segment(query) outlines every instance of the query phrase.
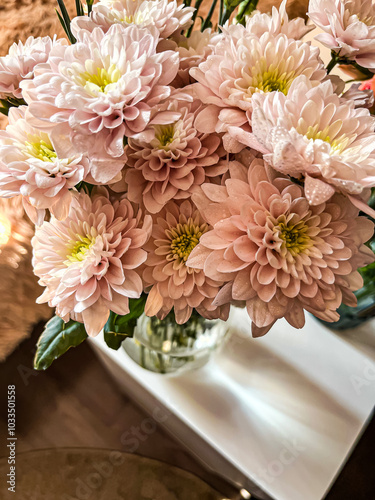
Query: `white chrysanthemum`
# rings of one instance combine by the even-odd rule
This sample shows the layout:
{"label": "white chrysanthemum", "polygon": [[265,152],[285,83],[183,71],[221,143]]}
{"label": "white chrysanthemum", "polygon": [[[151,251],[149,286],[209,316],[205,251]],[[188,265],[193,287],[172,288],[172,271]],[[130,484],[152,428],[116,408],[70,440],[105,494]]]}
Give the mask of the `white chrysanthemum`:
{"label": "white chrysanthemum", "polygon": [[98,182],[106,183],[116,175],[124,164],[124,136],[130,137],[144,130],[150,118],[151,107],[170,96],[171,89],[169,84],[174,78],[178,69],[178,54],[172,51],[156,53],[156,47],[159,39],[158,32],[131,26],[126,29],[114,24],[106,34],[98,27],[91,33],[83,32],[76,44],[52,52],[48,64],[40,65],[32,82],[23,82],[23,88],[32,115],[48,123],[56,123],[67,122],[71,129],[71,138],[75,146],[80,152],[89,154],[95,170],[91,173]]}
{"label": "white chrysanthemum", "polygon": [[50,210],[57,218],[62,219],[67,216],[72,198],[71,189],[85,178],[89,170],[89,161],[81,155],[77,155],[72,149],[71,145],[64,134],[56,128],[50,133],[32,127],[25,118],[26,107],[22,106],[18,108],[10,108],[9,123],[5,131],[0,131],[0,196],[11,197],[21,194],[23,196],[25,209],[32,220],[39,225],[43,222],[46,209]]}
{"label": "white chrysanthemum", "polygon": [[136,25],[144,28],[155,27],[158,31],[161,38],[167,38],[176,32],[180,32],[189,27],[192,23],[191,18],[194,11],[193,7],[178,6],[176,0],[171,1],[165,0],[102,0],[93,5],[90,16],[81,16],[77,17],[72,20],[71,27],[73,34],[77,36],[81,29],[91,31],[96,27],[99,27],[106,31],[114,24],[119,24],[126,27],[130,25]]}
{"label": "white chrysanthemum", "polygon": [[307,26],[302,18],[297,18],[290,20],[286,11],[286,6],[287,0],[283,0],[278,10],[274,5],[271,14],[261,13],[259,11],[255,11],[252,15],[247,18],[246,30],[259,37],[266,32],[272,33],[273,35],[284,34],[289,37],[297,40],[300,39],[314,28],[313,26]]}
{"label": "white chrysanthemum", "polygon": [[50,37],[36,38],[30,36],[25,43],[20,42],[11,46],[7,55],[0,58],[0,98],[14,97],[18,99],[22,99],[22,92],[20,88],[20,81],[33,78],[34,73],[34,69],[37,64],[46,62],[51,51],[54,46],[67,44],[66,40],[62,39],[58,40],[54,37],[53,41]]}
{"label": "white chrysanthemum", "polygon": [[335,52],[341,57],[346,57],[357,62],[362,66],[368,68],[375,69],[375,7],[372,0],[310,0],[308,14],[311,20],[325,32],[316,36],[316,39]]}
{"label": "white chrysanthemum", "polygon": [[271,92],[277,90],[286,95],[292,83],[299,75],[305,75],[314,85],[318,85],[326,75],[322,62],[319,57],[319,49],[307,43],[290,39],[284,34],[274,35],[266,32],[259,38],[246,31],[244,27],[237,25],[233,27],[234,37],[231,36],[232,30],[230,26],[222,36],[221,40],[213,46],[213,53],[196,68],[191,68],[190,73],[198,82],[194,86],[196,96],[204,103],[213,105],[209,120],[205,117],[198,121],[198,127],[203,127],[201,131],[208,132],[212,131],[221,132],[226,131],[230,125],[248,128],[251,121],[252,100],[254,95]]}
{"label": "white chrysanthemum", "polygon": [[[275,169],[294,178],[304,179],[306,196],[311,204],[316,205],[328,200],[336,190],[351,197],[352,201],[358,205],[357,198],[367,188],[375,186],[375,137],[374,128],[375,120],[366,109],[356,109],[354,101],[339,98],[333,91],[331,82],[327,81],[315,88],[306,78],[302,77],[294,82],[287,96],[279,92],[254,97],[252,118],[253,134],[265,152],[265,160]],[[250,133],[248,145],[255,146]]]}

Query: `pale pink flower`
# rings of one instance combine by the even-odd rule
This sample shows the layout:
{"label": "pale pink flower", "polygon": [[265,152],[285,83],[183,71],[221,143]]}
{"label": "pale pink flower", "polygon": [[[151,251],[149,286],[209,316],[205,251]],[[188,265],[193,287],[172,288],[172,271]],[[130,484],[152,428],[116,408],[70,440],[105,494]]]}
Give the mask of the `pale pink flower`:
{"label": "pale pink flower", "polygon": [[[284,34],[273,35],[267,32],[258,37],[250,33],[241,25],[234,25],[235,36],[231,36],[232,26],[221,36],[221,40],[213,46],[213,53],[196,68],[191,69],[190,74],[199,82],[193,85],[196,97],[206,104],[210,104],[210,112],[204,111],[197,122],[198,128],[207,133],[211,131],[226,132],[229,126],[243,127],[245,131],[250,129],[253,96],[277,90],[286,95],[292,83],[299,75],[305,75],[314,85],[318,85],[326,75],[322,62],[319,57],[319,49],[307,43],[290,39]],[[223,143],[229,152],[237,152],[234,148],[228,150],[226,142]]]}
{"label": "pale pink flower", "polygon": [[298,40],[311,31],[315,27],[306,25],[304,19],[298,17],[290,20],[286,11],[286,6],[287,0],[283,0],[278,10],[275,6],[272,6],[272,14],[262,13],[255,11],[251,16],[247,17],[246,26],[247,31],[259,37],[266,32],[272,33],[273,35],[284,34],[289,38]]}
{"label": "pale pink flower", "polygon": [[22,194],[25,208],[32,221],[39,225],[43,222],[46,208],[59,219],[65,218],[68,214],[72,197],[71,189],[73,188],[86,177],[89,171],[89,160],[73,150],[66,136],[58,128],[49,133],[32,127],[25,118],[26,107],[22,106],[18,108],[11,108],[9,114],[9,124],[4,131],[0,131],[0,197],[11,197]]}
{"label": "pale pink flower", "polygon": [[[361,197],[366,197],[366,189],[375,186],[375,137],[374,128],[375,120],[366,109],[356,109],[354,100],[340,99],[333,91],[332,85],[328,80],[315,88],[307,79],[300,77],[292,86],[287,96],[279,92],[254,96],[253,102],[252,124],[253,134],[245,134],[239,128],[232,128],[231,133],[246,145],[257,148],[263,152],[265,161],[279,172],[304,181],[306,197],[312,205],[317,205],[327,200],[337,191],[349,196],[353,203],[359,204]],[[361,208],[368,211],[369,207],[362,203]]]}
{"label": "pale pink flower", "polygon": [[0,97],[5,99],[12,97],[22,100],[22,91],[19,84],[26,79],[32,79],[34,75],[34,69],[37,64],[46,62],[53,47],[57,45],[67,45],[66,39],[51,39],[50,37],[36,38],[30,36],[23,45],[22,41],[15,43],[11,46],[7,55],[0,58]]}
{"label": "pale pink flower", "polygon": [[194,309],[205,318],[210,319],[218,318],[227,319],[229,311],[229,305],[218,307],[213,304],[213,300],[217,294],[221,283],[206,277],[204,271],[186,267],[186,261],[191,251],[198,243],[202,235],[210,229],[190,200],[185,200],[177,204],[171,200],[159,214],[153,216],[153,223],[152,235],[145,248],[148,252],[148,256],[143,274],[146,290],[149,292],[145,308],[146,315],[151,316],[156,315],[163,320],[173,307],[177,324],[183,324],[189,319]]}
{"label": "pale pink flower", "polygon": [[[190,84],[195,82],[195,80],[190,74],[190,69],[198,66],[201,62],[205,61],[212,52],[212,46],[210,42],[215,35],[214,35],[209,27],[202,32],[198,30],[193,31],[190,37],[187,37],[181,34],[173,36],[173,39],[168,40],[167,43],[174,44],[173,49],[178,52],[180,61],[179,65],[179,69],[176,77],[171,84],[176,88],[182,88]],[[159,45],[159,51],[163,46]]]}
{"label": "pale pink flower", "polygon": [[312,21],[326,33],[316,35],[316,39],[335,52],[341,57],[345,57],[356,62],[360,65],[366,68],[375,69],[375,7],[371,0],[310,0],[308,14]]}
{"label": "pale pink flower", "polygon": [[94,4],[90,16],[80,16],[73,19],[71,23],[71,27],[72,31],[75,36],[79,35],[79,30],[86,30],[91,32],[96,26],[106,31],[114,24],[119,24],[124,27],[135,25],[144,28],[155,27],[159,33],[161,38],[167,38],[173,34],[178,33],[188,28],[192,23],[191,18],[194,11],[194,7],[186,7],[183,5],[177,5],[177,0],[115,0],[110,2],[102,0]]}
{"label": "pale pink flower", "polygon": [[61,222],[52,217],[51,222],[45,222],[38,228],[32,241],[34,273],[40,278],[39,283],[46,288],[37,303],[48,302],[51,307],[56,307],[56,313],[66,321],[71,318],[84,323],[88,335],[96,336],[105,325],[110,311],[120,315],[129,314],[128,298],[137,298],[141,295],[143,286],[139,273],[139,269],[146,259],[147,254],[143,248],[150,235],[151,229],[151,217],[146,215],[142,221],[140,211],[134,209],[128,200],[122,199],[113,203],[109,200],[107,191],[101,187],[91,198],[85,193],[75,193],[68,218]]}
{"label": "pale pink flower", "polygon": [[335,321],[340,317],[336,311],[342,302],[355,307],[356,299],[352,291],[361,287],[363,283],[358,268],[374,261],[373,252],[364,244],[373,234],[374,224],[365,217],[358,217],[358,210],[341,195],[335,195],[329,203],[311,207],[303,194],[303,188],[285,178],[269,178],[262,160],[256,158],[248,169],[236,161],[230,165],[231,176],[225,186],[203,185],[200,194],[194,194],[193,199],[202,215],[214,228],[201,236],[199,243],[190,255],[186,265],[203,270],[208,278],[226,282],[213,303],[222,304],[233,300],[245,301],[248,313],[253,322],[252,327],[253,335],[257,336],[265,334],[279,318],[285,318],[293,327],[302,328],[304,324],[304,309],[326,321]]}
{"label": "pale pink flower", "polygon": [[125,179],[128,185],[128,198],[132,201],[139,203],[152,213],[157,213],[170,199],[181,199],[188,198],[196,187],[209,179],[222,174],[227,170],[227,160],[221,158],[226,156],[219,135],[199,133],[194,124],[197,114],[204,108],[199,101],[174,99],[154,109],[155,116],[150,122],[149,126],[138,136],[129,139],[126,151],[128,158]]}
{"label": "pale pink flower", "polygon": [[30,82],[23,82],[22,87],[32,115],[50,124],[65,122],[71,127],[71,138],[77,150],[83,153],[88,153],[93,164],[92,175],[99,182],[106,183],[116,175],[125,163],[124,152],[124,136],[130,137],[144,130],[150,119],[151,108],[170,96],[171,90],[169,83],[175,78],[178,68],[178,54],[172,51],[156,53],[156,47],[159,39],[157,31],[131,26],[125,29],[119,25],[113,25],[106,34],[98,27],[91,33],[83,32],[76,44],[53,51],[47,64],[38,66],[34,80]]}

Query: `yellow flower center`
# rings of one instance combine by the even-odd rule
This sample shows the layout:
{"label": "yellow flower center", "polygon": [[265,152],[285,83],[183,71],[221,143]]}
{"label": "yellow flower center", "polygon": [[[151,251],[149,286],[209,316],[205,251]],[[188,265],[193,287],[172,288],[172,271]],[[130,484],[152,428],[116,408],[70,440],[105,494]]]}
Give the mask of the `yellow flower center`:
{"label": "yellow flower center", "polygon": [[108,69],[94,66],[95,65],[94,61],[89,60],[85,62],[86,72],[80,74],[78,80],[89,93],[94,93],[101,92],[106,93],[108,90],[108,86],[119,81],[121,73],[115,64],[111,64]]}
{"label": "yellow flower center", "polygon": [[291,85],[293,78],[289,76],[289,78],[286,74],[280,75],[277,70],[272,71],[267,71],[261,75],[256,78],[252,85],[255,89],[251,92],[257,92],[261,91],[266,93],[275,91],[279,91],[286,95]]}
{"label": "yellow flower center", "polygon": [[25,142],[25,152],[31,156],[46,162],[52,162],[58,157],[54,150],[51,144],[47,144],[43,139],[38,142]]}
{"label": "yellow flower center", "polygon": [[176,227],[170,230],[171,247],[171,256],[170,260],[178,260],[185,263],[187,260],[191,252],[199,242],[199,240],[203,233],[208,230],[207,224],[195,225],[192,219],[190,218],[187,223],[183,224],[179,223]]}
{"label": "yellow flower center", "polygon": [[71,263],[83,261],[87,255],[88,252],[95,242],[95,238],[88,236],[87,237],[83,237],[78,241],[76,242],[69,248],[67,258],[69,262],[67,262],[68,266]]}
{"label": "yellow flower center", "polygon": [[281,249],[288,252],[294,256],[299,254],[312,246],[313,244],[310,237],[307,233],[309,226],[307,226],[303,220],[295,224],[289,224],[285,222],[281,222],[276,226],[274,228],[274,232],[278,234],[279,238],[284,241],[283,242]]}
{"label": "yellow flower center", "polygon": [[341,137],[332,141],[329,135],[328,127],[323,130],[318,130],[318,125],[313,126],[309,126],[306,133],[304,134],[307,139],[317,140],[319,139],[330,144],[331,146],[331,153],[336,154],[340,154],[347,146],[349,142],[349,138]]}
{"label": "yellow flower center", "polygon": [[167,125],[155,126],[155,136],[159,143],[159,146],[164,149],[168,149],[168,146],[173,142],[175,134],[175,129],[174,124],[169,124]]}

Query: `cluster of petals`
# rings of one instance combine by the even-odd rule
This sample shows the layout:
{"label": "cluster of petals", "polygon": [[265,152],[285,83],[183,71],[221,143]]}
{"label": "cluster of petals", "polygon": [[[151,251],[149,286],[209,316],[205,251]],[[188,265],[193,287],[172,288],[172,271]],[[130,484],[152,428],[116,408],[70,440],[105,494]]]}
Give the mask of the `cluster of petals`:
{"label": "cluster of petals", "polygon": [[210,319],[218,318],[226,320],[229,313],[229,305],[215,306],[213,301],[219,290],[221,283],[210,278],[201,270],[186,266],[186,261],[191,251],[204,233],[208,231],[209,227],[202,218],[201,214],[189,199],[176,203],[171,200],[159,214],[153,216],[153,222],[152,235],[145,248],[148,252],[148,256],[143,274],[143,278],[148,296],[145,308],[146,315],[151,316],[157,315],[160,319],[164,319],[169,312],[174,309],[177,324],[183,324],[189,319],[194,309],[205,318]]}
{"label": "cluster of petals", "polygon": [[279,172],[304,181],[306,197],[312,205],[316,205],[326,201],[337,191],[349,196],[353,203],[361,205],[361,210],[370,210],[360,199],[367,196],[368,188],[375,186],[375,137],[374,128],[375,120],[365,108],[356,109],[354,100],[341,99],[334,93],[331,82],[327,81],[316,87],[302,77],[294,82],[287,96],[277,92],[255,96],[253,100],[252,134],[244,134],[242,130],[236,129],[231,132],[246,144],[262,151],[265,161]]}
{"label": "cluster of petals", "polygon": [[95,180],[104,184],[113,179],[119,173],[125,162],[124,147],[124,136],[131,137],[144,130],[149,121],[152,107],[170,96],[171,90],[169,83],[175,78],[178,68],[178,54],[172,51],[156,52],[159,36],[158,32],[132,25],[125,29],[119,25],[113,25],[106,34],[98,27],[91,33],[83,31],[76,44],[66,47],[59,47],[52,51],[48,63],[39,66],[32,81],[24,81],[22,87],[28,103],[30,112],[35,118],[49,125],[63,123],[67,123],[71,130],[70,136],[75,148],[82,153],[88,153],[92,162],[92,175]]}
{"label": "cluster of petals", "polygon": [[192,197],[203,217],[214,228],[201,236],[199,244],[190,254],[187,265],[202,270],[208,278],[225,282],[215,301],[217,305],[234,301],[246,301],[247,310],[252,322],[253,335],[257,336],[265,334],[279,318],[285,318],[293,327],[302,328],[304,324],[304,309],[327,321],[334,321],[340,318],[336,310],[342,302],[355,307],[356,299],[352,291],[361,287],[363,282],[357,269],[374,261],[373,253],[364,243],[373,235],[374,225],[367,217],[358,217],[358,210],[341,195],[336,194],[330,202],[312,206],[308,203],[300,186],[285,178],[270,177],[261,159],[255,159],[249,169],[234,161],[230,167],[231,177],[226,181],[225,186],[203,185],[200,192]]}
{"label": "cluster of petals", "polygon": [[35,128],[25,119],[26,107],[22,106],[18,108],[11,108],[9,112],[9,124],[5,131],[0,131],[0,197],[13,197],[22,194],[25,209],[32,220],[39,225],[43,222],[47,208],[57,219],[64,219],[68,214],[72,197],[71,189],[87,177],[89,169],[89,162],[87,158],[76,154],[66,136],[58,129],[54,129],[51,133]]}
{"label": "cluster of petals", "polygon": [[[259,37],[246,30],[242,25],[233,25],[228,27],[212,47],[213,53],[208,56],[206,61],[200,63],[198,68],[192,68],[189,73],[199,82],[193,85],[195,96],[204,103],[210,105],[210,112],[205,111],[198,125],[204,131],[227,132],[230,126],[240,127],[250,131],[253,95],[268,93],[277,90],[286,95],[292,83],[298,76],[303,75],[311,81],[313,85],[317,85],[327,76],[320,58],[318,48],[298,40],[291,39],[286,35],[282,33],[275,35],[269,32],[265,32]],[[229,137],[224,137],[224,144],[229,152],[237,152],[228,142]]]}
{"label": "cluster of petals", "polygon": [[36,38],[30,36],[25,43],[20,42],[11,46],[7,55],[0,58],[0,98],[7,98],[12,97],[18,99],[22,99],[22,91],[19,83],[26,79],[32,79],[34,74],[34,69],[37,64],[46,62],[53,47],[57,45],[65,45],[67,42],[63,39],[51,39],[50,37]]}
{"label": "cluster of petals", "polygon": [[34,271],[45,291],[38,299],[38,303],[48,302],[51,307],[56,307],[56,313],[66,321],[70,318],[84,323],[87,333],[92,336],[97,335],[105,325],[110,311],[120,315],[129,314],[129,298],[137,298],[141,295],[143,286],[139,273],[139,269],[146,259],[147,254],[143,247],[150,236],[151,228],[151,217],[146,215],[142,221],[140,211],[132,206],[128,200],[122,199],[111,202],[105,188],[98,188],[98,192],[91,196],[83,192],[75,193],[68,217],[62,222],[52,217],[50,222],[46,221],[38,228],[32,241]]}
{"label": "cluster of petals", "polygon": [[309,5],[308,14],[313,23],[324,31],[324,33],[317,35],[316,39],[330,49],[337,53],[341,57],[356,61],[361,66],[375,70],[375,7],[372,0],[310,0]]}
{"label": "cluster of petals", "polygon": [[199,66],[200,63],[206,60],[208,56],[212,53],[212,48],[213,40],[219,38],[212,32],[211,28],[207,28],[203,32],[199,31],[193,31],[189,37],[182,34],[177,34],[170,38],[159,43],[158,50],[175,50],[179,55],[179,68],[176,77],[170,84],[175,88],[182,88],[196,82],[190,73],[190,69]]}
{"label": "cluster of petals", "polygon": [[194,11],[194,7],[186,7],[183,5],[178,5],[176,0],[117,0],[111,1],[101,0],[95,3],[89,16],[79,16],[73,19],[71,23],[71,28],[72,32],[75,36],[79,36],[80,30],[93,31],[97,26],[106,31],[114,24],[118,24],[124,27],[134,25],[143,28],[155,27],[161,38],[165,38],[169,37],[175,33],[179,33],[189,27],[192,23],[191,19]]}
{"label": "cluster of petals", "polygon": [[280,5],[279,10],[273,5],[271,14],[255,11],[251,16],[247,17],[246,26],[247,31],[259,37],[266,32],[276,35],[281,33],[292,39],[298,40],[315,28],[312,26],[307,26],[302,18],[289,19],[286,9],[287,0],[283,0]]}
{"label": "cluster of petals", "polygon": [[126,152],[128,158],[125,179],[128,186],[128,198],[133,201],[145,206],[146,210],[152,213],[156,213],[162,209],[169,200],[188,198],[196,187],[212,178],[216,178],[225,173],[228,167],[225,150],[223,149],[221,137],[217,134],[206,134],[198,132],[195,126],[196,115],[205,107],[198,101],[193,101],[187,94],[185,99],[173,99],[154,109],[155,116],[144,131],[128,141]]}

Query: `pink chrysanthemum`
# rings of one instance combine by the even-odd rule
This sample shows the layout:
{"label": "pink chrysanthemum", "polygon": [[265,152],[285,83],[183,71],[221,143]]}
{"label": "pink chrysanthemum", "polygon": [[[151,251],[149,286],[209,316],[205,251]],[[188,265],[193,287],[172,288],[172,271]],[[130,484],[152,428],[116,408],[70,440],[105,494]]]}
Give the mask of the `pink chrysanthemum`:
{"label": "pink chrysanthemum", "polygon": [[53,40],[49,37],[35,38],[31,36],[27,39],[25,43],[20,42],[11,46],[7,55],[0,58],[0,98],[14,97],[18,99],[22,99],[22,91],[19,83],[26,79],[32,79],[34,75],[34,69],[37,64],[46,62],[53,47],[57,45],[67,45],[66,39]]}
{"label": "pink chrysanthemum", "polygon": [[128,157],[127,168],[125,179],[128,185],[128,196],[131,201],[143,204],[150,213],[157,213],[170,199],[181,199],[188,198],[193,190],[208,179],[223,174],[227,169],[227,161],[219,159],[226,154],[221,145],[221,138],[216,134],[202,134],[197,131],[194,124],[197,113],[202,109],[202,105],[198,101],[184,100],[173,100],[155,109],[156,116],[151,121],[149,127],[135,138],[129,140],[126,152]]}
{"label": "pink chrysanthemum", "polygon": [[[91,33],[83,32],[76,44],[52,52],[48,64],[38,66],[34,80],[30,82],[24,82],[22,87],[32,116],[50,123],[67,122],[72,130],[71,137],[76,148],[83,153],[88,152],[94,165],[98,163],[96,178],[104,183],[117,174],[124,164],[124,136],[131,137],[144,130],[149,121],[151,108],[170,96],[171,89],[169,84],[174,78],[178,69],[178,54],[172,51],[156,53],[156,47],[159,39],[157,31],[131,26],[125,29],[119,25],[113,25],[106,34],[98,27]],[[112,157],[112,163],[107,156]]]}
{"label": "pink chrysanthemum", "polygon": [[79,35],[79,30],[86,30],[91,32],[96,26],[106,31],[114,24],[119,24],[124,27],[135,25],[144,28],[155,27],[159,33],[161,38],[166,38],[175,33],[178,33],[188,28],[192,23],[191,18],[194,11],[194,7],[186,7],[183,5],[177,5],[176,0],[118,0],[110,1],[102,0],[94,4],[90,16],[80,16],[73,19],[71,23],[71,28],[74,35]]}
{"label": "pink chrysanthemum", "polygon": [[202,235],[210,228],[203,220],[190,200],[185,200],[179,204],[170,201],[160,214],[153,216],[153,223],[152,235],[145,248],[149,252],[143,277],[148,295],[145,310],[146,315],[151,316],[157,315],[161,320],[174,308],[175,317],[178,324],[184,324],[190,317],[194,308],[204,317],[208,319],[220,318],[226,320],[229,312],[229,306],[218,307],[213,305],[213,300],[217,294],[221,283],[206,277],[203,271],[186,267],[186,261],[191,251],[198,243]]}
{"label": "pink chrysanthemum", "polygon": [[[18,108],[11,108],[9,114],[9,124],[5,131],[0,131],[0,197],[11,197],[22,194],[25,208],[32,221],[39,225],[43,222],[46,209],[50,210],[53,215],[59,219],[64,219],[68,214],[72,197],[70,190],[85,178],[89,170],[89,164],[88,159],[74,153],[64,134],[56,128],[51,134],[32,127],[25,118],[26,107],[22,106]],[[67,155],[67,143],[71,154]]]}
{"label": "pink chrysanthemum", "polygon": [[375,7],[372,0],[310,0],[309,4],[308,15],[313,22],[325,32],[316,36],[316,39],[335,52],[341,57],[346,57],[351,60],[355,60],[360,65],[367,68],[375,69]]}
{"label": "pink chrysanthemum", "polygon": [[[272,167],[280,172],[305,181],[306,196],[311,204],[319,204],[328,200],[336,190],[350,197],[354,203],[360,203],[360,195],[366,195],[366,189],[375,185],[375,138],[374,127],[375,121],[367,109],[356,109],[354,100],[340,99],[333,91],[332,84],[328,81],[314,88],[309,81],[302,77],[295,81],[287,96],[279,92],[255,96],[253,100],[252,124],[253,134],[244,135],[242,130],[234,129],[230,132],[249,146],[257,147],[252,138],[256,138],[266,160]],[[369,210],[363,202],[362,209]]]}
{"label": "pink chrysanthemum", "polygon": [[63,221],[57,221],[54,217],[37,229],[32,242],[34,254],[33,259],[34,272],[40,278],[39,283],[47,288],[37,302],[41,303],[48,302],[51,307],[56,307],[56,313],[66,321],[70,318],[83,322],[88,334],[94,336],[98,334],[104,326],[108,318],[110,310],[117,314],[124,315],[129,313],[128,298],[138,298],[142,292],[143,285],[139,273],[139,269],[146,259],[147,254],[143,248],[150,235],[151,229],[151,217],[146,215],[142,223],[140,210],[136,212],[128,200],[111,202],[105,189],[101,188],[91,198],[85,193],[75,193],[68,218]]}
{"label": "pink chrysanthemum", "polygon": [[[213,45],[213,53],[196,68],[191,68],[190,73],[198,82],[193,87],[196,95],[203,103],[211,105],[209,111],[198,120],[197,125],[202,131],[227,132],[229,126],[238,126],[250,131],[252,103],[253,96],[260,93],[267,93],[277,90],[286,95],[292,83],[300,75],[305,75],[314,85],[318,85],[326,75],[322,62],[319,57],[319,49],[307,43],[290,39],[284,34],[274,35],[268,32],[258,37],[249,32],[242,25],[231,25],[221,36],[221,40]],[[226,138],[224,144],[229,152],[237,152],[233,147],[228,150]]]}
{"label": "pink chrysanthemum", "polygon": [[336,195],[329,203],[311,207],[305,197],[302,188],[285,178],[270,179],[261,159],[255,159],[248,170],[236,161],[230,165],[231,177],[224,186],[203,185],[201,193],[192,197],[206,221],[214,228],[202,235],[198,246],[191,252],[187,265],[197,269],[202,269],[208,278],[226,282],[216,299],[215,304],[227,303],[233,300],[246,301],[247,311],[253,322],[253,336],[265,335],[277,319],[284,317],[293,327],[300,328],[304,325],[304,308],[325,321],[334,321],[338,319],[337,309],[342,302],[355,307],[356,299],[352,291],[362,287],[362,278],[356,269],[374,261],[373,252],[363,244],[373,235],[374,225],[368,218],[358,216],[358,210],[340,195]]}

